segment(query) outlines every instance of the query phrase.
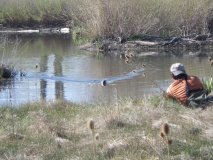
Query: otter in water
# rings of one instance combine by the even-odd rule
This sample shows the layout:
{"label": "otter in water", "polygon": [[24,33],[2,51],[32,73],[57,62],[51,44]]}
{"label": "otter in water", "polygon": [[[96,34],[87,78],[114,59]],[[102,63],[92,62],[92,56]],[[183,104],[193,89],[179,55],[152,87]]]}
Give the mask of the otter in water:
{"label": "otter in water", "polygon": [[106,86],[107,82],[106,80],[102,80],[101,83],[102,86]]}

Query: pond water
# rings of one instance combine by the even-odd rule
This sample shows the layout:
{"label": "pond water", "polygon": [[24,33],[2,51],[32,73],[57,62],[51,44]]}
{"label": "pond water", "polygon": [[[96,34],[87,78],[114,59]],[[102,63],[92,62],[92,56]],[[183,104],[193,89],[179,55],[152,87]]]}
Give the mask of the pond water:
{"label": "pond water", "polygon": [[[169,70],[170,65],[176,62],[180,62],[184,64],[188,73],[196,75],[202,78],[209,77],[212,73],[212,68],[208,61],[208,56],[202,56],[189,52],[182,54],[173,54],[172,52],[156,53],[155,54],[147,52],[142,54],[131,62],[127,64],[124,60],[116,56],[88,52],[80,50],[72,44],[71,38],[67,36],[49,35],[29,35],[1,37],[0,49],[1,63],[12,65],[17,69],[25,72],[26,76],[22,77],[18,76],[13,80],[0,80],[0,104],[17,106],[24,103],[42,101],[53,101],[57,99],[61,99],[77,103],[95,103],[99,102],[106,103],[113,103],[119,98],[139,98],[151,94],[160,94],[161,89],[166,89],[171,81]],[[105,87],[100,84],[106,79],[107,84]],[[212,54],[207,51],[201,51],[205,54]]]}

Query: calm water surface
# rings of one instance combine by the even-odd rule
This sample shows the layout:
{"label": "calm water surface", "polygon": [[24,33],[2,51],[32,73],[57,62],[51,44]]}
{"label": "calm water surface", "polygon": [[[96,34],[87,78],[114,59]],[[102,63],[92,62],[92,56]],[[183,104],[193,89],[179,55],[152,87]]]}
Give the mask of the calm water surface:
{"label": "calm water surface", "polygon": [[[135,98],[139,98],[149,94],[160,94],[161,89],[166,89],[171,81],[169,73],[169,68],[172,63],[179,62],[184,63],[188,73],[194,74],[202,78],[209,77],[212,73],[212,68],[208,62],[207,56],[197,56],[188,52],[184,55],[180,54],[165,53],[150,55],[150,53],[146,53],[146,56],[141,56],[127,65],[124,60],[114,56],[104,56],[103,54],[99,54],[82,51],[73,46],[70,38],[62,36],[46,35],[44,36],[15,36],[7,38],[1,38],[0,50],[1,62],[5,64],[9,64],[14,65],[15,69],[24,71],[26,73],[26,77],[17,77],[12,81],[0,81],[0,104],[14,105],[15,106],[25,103],[43,100],[48,101],[53,101],[57,99],[62,99],[78,103],[94,103],[99,102],[114,103],[117,98],[126,98],[130,97]],[[101,83],[103,80],[107,80],[107,85],[102,87]],[[142,67],[142,63],[146,65],[146,68]]]}

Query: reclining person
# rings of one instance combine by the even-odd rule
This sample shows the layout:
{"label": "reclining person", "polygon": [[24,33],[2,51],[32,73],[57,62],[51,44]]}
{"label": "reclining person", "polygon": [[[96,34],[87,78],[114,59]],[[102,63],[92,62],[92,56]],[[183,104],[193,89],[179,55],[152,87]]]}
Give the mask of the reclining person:
{"label": "reclining person", "polygon": [[205,100],[207,96],[207,93],[203,86],[203,85],[199,78],[195,76],[187,75],[183,64],[179,63],[174,63],[176,64],[172,64],[170,68],[171,75],[174,81],[172,83],[168,88],[166,92],[166,96],[170,98],[172,98],[176,100],[182,104],[186,106],[193,107],[202,107],[203,103]]}

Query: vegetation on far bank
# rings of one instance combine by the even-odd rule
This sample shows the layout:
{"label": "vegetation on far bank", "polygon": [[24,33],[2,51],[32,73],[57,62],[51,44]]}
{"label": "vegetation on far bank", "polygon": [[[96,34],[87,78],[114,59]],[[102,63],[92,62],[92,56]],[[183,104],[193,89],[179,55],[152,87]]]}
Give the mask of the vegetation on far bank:
{"label": "vegetation on far bank", "polygon": [[0,5],[0,23],[7,27],[21,27],[25,26],[29,27],[44,26],[66,26],[78,30],[79,35],[89,38],[94,39],[98,37],[106,38],[119,36],[125,38],[133,35],[144,34],[161,35],[159,36],[188,35],[193,33],[200,34],[204,34],[208,33],[208,20],[212,18],[212,14],[213,0],[165,0],[163,1],[155,0],[85,0],[81,1],[77,0],[20,0],[1,0]]}
{"label": "vegetation on far bank", "polygon": [[17,108],[9,107],[0,107],[0,118],[1,122],[0,129],[0,159],[58,159],[129,159],[133,160],[144,159],[213,159],[213,143],[212,139],[213,135],[212,127],[213,123],[212,106],[204,110],[198,109],[190,109],[168,100],[161,97],[155,97],[151,96],[136,100],[131,99],[121,100],[111,105],[79,105],[66,102],[42,103],[26,104]]}

